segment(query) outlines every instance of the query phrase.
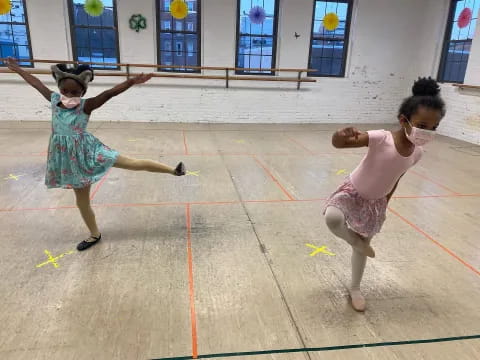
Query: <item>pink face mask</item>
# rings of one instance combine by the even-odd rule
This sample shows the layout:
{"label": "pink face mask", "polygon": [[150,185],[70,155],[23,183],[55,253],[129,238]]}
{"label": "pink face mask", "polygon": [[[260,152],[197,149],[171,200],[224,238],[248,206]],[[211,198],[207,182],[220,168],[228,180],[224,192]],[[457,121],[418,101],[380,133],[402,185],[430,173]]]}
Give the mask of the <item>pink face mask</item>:
{"label": "pink face mask", "polygon": [[435,135],[435,131],[423,129],[418,128],[411,125],[410,121],[407,120],[411,128],[411,132],[412,133],[408,134],[405,128],[405,132],[406,136],[410,142],[417,146],[423,146],[425,145],[434,139]]}
{"label": "pink face mask", "polygon": [[80,97],[76,97],[70,98],[63,95],[61,97],[61,101],[64,106],[69,109],[71,109],[77,107],[79,104],[80,106],[81,99]]}

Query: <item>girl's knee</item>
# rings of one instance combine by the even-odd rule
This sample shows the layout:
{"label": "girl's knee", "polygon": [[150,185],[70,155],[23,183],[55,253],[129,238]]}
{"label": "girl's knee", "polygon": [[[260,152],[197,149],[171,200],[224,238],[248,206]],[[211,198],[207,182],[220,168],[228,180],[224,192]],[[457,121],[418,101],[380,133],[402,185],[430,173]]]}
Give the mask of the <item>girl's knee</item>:
{"label": "girl's knee", "polygon": [[335,229],[340,227],[344,225],[345,223],[345,218],[343,212],[337,208],[332,206],[331,206],[326,209],[325,218],[325,219],[327,226],[331,229]]}

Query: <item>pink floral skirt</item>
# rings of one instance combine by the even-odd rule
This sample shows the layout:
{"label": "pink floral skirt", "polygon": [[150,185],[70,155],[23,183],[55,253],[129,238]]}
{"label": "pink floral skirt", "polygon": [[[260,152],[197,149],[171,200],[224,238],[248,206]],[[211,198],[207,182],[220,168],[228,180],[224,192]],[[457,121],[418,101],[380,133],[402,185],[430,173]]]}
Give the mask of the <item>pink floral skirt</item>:
{"label": "pink floral skirt", "polygon": [[348,226],[354,231],[360,235],[367,238],[371,238],[380,231],[386,218],[386,211],[388,202],[386,197],[375,200],[368,200],[363,198],[354,187],[348,176],[343,183],[329,198],[325,204],[323,215],[329,206],[334,206],[343,212]]}

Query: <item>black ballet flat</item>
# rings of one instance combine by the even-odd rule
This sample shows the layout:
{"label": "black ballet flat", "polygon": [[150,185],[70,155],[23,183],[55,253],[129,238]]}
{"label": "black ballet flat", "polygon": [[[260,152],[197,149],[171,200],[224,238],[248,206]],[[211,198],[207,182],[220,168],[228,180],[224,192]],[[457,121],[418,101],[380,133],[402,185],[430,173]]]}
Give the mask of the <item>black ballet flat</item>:
{"label": "black ballet flat", "polygon": [[186,175],[186,168],[182,161],[180,162],[175,169],[174,175],[177,176],[182,176]]}
{"label": "black ballet flat", "polygon": [[85,240],[78,244],[77,246],[77,250],[79,251],[83,251],[94,245],[100,241],[101,239],[101,233],[99,237],[89,236],[91,237],[87,240],[92,239],[96,240],[94,241],[87,241]]}

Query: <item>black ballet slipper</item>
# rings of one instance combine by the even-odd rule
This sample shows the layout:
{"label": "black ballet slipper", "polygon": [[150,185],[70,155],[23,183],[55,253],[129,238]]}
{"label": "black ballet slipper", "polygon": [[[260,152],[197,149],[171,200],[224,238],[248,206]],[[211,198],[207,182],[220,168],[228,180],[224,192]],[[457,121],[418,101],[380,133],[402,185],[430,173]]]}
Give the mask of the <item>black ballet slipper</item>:
{"label": "black ballet slipper", "polygon": [[[83,251],[94,245],[100,241],[101,239],[101,233],[99,237],[90,236],[90,238],[86,240],[83,241],[77,245],[77,250],[79,251]],[[95,241],[86,241],[89,240],[92,239]]]}
{"label": "black ballet slipper", "polygon": [[176,176],[182,176],[186,175],[186,168],[182,161],[180,162],[175,169],[174,174]]}

